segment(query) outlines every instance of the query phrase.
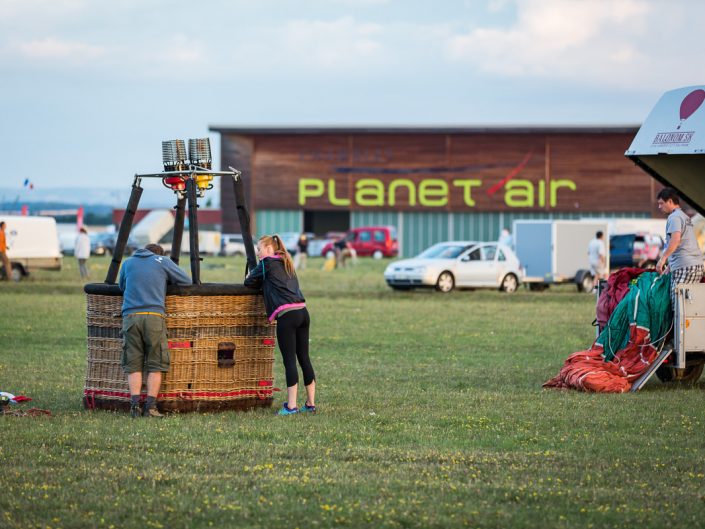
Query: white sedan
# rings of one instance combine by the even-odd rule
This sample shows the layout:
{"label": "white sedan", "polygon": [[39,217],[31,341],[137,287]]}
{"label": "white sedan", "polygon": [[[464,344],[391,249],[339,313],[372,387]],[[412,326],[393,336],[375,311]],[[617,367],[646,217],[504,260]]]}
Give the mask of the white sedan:
{"label": "white sedan", "polygon": [[524,274],[518,258],[510,248],[502,244],[465,241],[442,242],[432,246],[413,259],[407,259],[394,262],[388,266],[384,273],[385,280],[390,287],[397,290],[406,290],[418,287],[433,287],[442,292],[449,292],[456,288],[496,288],[509,293],[516,291]]}

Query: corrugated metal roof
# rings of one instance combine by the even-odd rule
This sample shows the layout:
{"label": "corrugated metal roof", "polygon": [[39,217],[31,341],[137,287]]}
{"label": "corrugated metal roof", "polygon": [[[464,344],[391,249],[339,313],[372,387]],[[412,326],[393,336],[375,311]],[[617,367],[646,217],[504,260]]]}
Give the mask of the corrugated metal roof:
{"label": "corrugated metal roof", "polygon": [[319,125],[299,126],[243,126],[209,125],[209,131],[225,134],[248,135],[304,135],[337,134],[608,134],[636,134],[640,125],[627,125],[613,126],[609,125],[567,126],[552,125],[540,126],[412,126],[348,126],[344,125],[336,126]]}

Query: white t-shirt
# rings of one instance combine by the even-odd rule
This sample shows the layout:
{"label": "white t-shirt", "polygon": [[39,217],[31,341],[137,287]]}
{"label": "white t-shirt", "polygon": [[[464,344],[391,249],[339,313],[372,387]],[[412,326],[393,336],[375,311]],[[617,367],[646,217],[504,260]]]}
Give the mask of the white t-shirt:
{"label": "white t-shirt", "polygon": [[600,257],[605,257],[606,253],[604,241],[601,239],[593,238],[590,242],[588,246],[588,255],[590,264],[600,264]]}
{"label": "white t-shirt", "polygon": [[80,233],[77,237],[75,242],[74,249],[74,256],[79,259],[88,259],[90,256],[91,245],[89,236],[84,233]]}

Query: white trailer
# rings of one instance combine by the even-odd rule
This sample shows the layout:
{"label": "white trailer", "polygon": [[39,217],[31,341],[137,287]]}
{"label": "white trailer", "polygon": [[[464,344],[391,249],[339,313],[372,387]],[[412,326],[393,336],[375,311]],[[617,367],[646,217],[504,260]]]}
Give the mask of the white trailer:
{"label": "white trailer", "polygon": [[12,267],[11,276],[13,280],[18,281],[23,277],[29,275],[32,270],[41,269],[60,270],[62,266],[62,259],[56,223],[55,219],[50,217],[26,216],[0,216],[0,221],[6,221],[5,231],[8,249],[7,254]]}
{"label": "white trailer", "polygon": [[607,241],[608,225],[607,221],[539,220],[518,220],[513,223],[515,251],[525,272],[524,282],[533,290],[542,290],[551,284],[564,283],[575,283],[579,291],[589,292],[593,290],[595,279],[589,269],[587,250],[589,242],[593,239],[598,231],[603,231],[605,239],[606,262],[609,262],[609,245]]}

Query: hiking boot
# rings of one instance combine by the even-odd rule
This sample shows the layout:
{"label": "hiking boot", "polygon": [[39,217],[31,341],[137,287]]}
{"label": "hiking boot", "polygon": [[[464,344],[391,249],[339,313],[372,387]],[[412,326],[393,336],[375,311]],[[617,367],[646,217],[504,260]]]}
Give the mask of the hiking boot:
{"label": "hiking boot", "polygon": [[299,412],[299,409],[295,407],[296,408],[289,408],[286,402],[284,402],[282,408],[278,411],[278,415],[282,415],[280,416],[295,414]]}
{"label": "hiking boot", "polygon": [[156,407],[150,407],[152,408],[145,409],[143,413],[143,416],[149,418],[163,418],[166,416],[162,414],[161,414]]}
{"label": "hiking boot", "polygon": [[304,406],[300,409],[301,414],[302,413],[306,412],[315,414],[316,412],[316,407],[314,404],[313,406],[308,404],[308,402],[306,402]]}

